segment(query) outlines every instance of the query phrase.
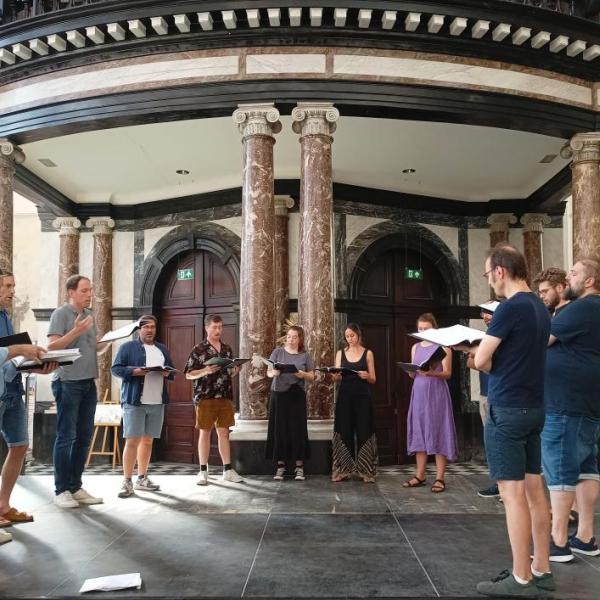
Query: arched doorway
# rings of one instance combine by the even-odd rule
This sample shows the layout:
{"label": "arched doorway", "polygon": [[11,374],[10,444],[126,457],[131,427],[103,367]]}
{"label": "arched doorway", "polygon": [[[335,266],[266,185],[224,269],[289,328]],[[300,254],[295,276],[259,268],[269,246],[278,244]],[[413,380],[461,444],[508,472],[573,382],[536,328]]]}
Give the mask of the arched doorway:
{"label": "arched doorway", "polygon": [[[160,338],[170,350],[175,366],[183,369],[192,347],[204,337],[204,317],[212,312],[223,316],[224,326],[223,340],[237,352],[238,327],[238,289],[233,274],[219,256],[209,250],[193,249],[176,255],[164,265],[156,285],[154,303],[160,326]],[[166,409],[163,431],[157,450],[159,459],[174,462],[197,463],[197,432],[194,427],[194,410],[192,402],[192,384],[181,375],[169,384],[170,403]]]}
{"label": "arched doorway", "polygon": [[[410,359],[410,349],[415,340],[407,335],[416,329],[415,321],[419,314],[432,311],[441,326],[454,324],[448,317],[448,307],[455,303],[458,293],[451,274],[439,268],[434,248],[421,248],[422,239],[412,240],[403,235],[394,234],[386,237],[373,244],[362,255],[355,266],[351,280],[352,309],[348,315],[349,320],[358,322],[363,330],[366,345],[375,352],[377,379],[373,392],[376,426],[381,464],[401,464],[410,461],[406,449],[406,424],[410,399],[411,379],[396,365],[397,361]],[[450,383],[456,408],[460,411],[459,392],[460,369],[456,363]],[[416,269],[422,272],[422,278],[412,278],[405,269]]]}

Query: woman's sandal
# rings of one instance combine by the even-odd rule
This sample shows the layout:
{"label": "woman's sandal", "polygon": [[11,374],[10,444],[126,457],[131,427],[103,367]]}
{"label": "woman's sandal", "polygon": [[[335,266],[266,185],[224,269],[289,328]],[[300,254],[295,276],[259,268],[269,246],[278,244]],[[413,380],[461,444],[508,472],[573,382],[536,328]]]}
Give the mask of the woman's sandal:
{"label": "woman's sandal", "polygon": [[436,479],[430,488],[432,493],[441,493],[445,491],[446,487],[444,480]]}
{"label": "woman's sandal", "polygon": [[340,482],[348,480],[349,476],[345,475],[333,475],[331,479],[332,482]]}
{"label": "woman's sandal", "polygon": [[[407,488],[420,487],[426,484],[426,479],[421,479],[416,476],[415,476],[409,480],[406,481],[402,484],[404,488]],[[418,483],[413,483],[415,481]]]}

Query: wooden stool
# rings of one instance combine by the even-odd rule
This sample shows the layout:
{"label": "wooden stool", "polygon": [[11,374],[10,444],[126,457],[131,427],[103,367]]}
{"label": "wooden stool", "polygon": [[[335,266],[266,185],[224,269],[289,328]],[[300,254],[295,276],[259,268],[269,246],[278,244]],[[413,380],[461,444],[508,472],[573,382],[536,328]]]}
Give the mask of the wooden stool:
{"label": "wooden stool", "polygon": [[[91,444],[86,463],[87,468],[93,456],[112,456],[112,469],[115,470],[117,464],[121,464],[121,453],[119,443],[119,431],[121,424],[122,413],[120,404],[111,403],[105,402],[108,395],[108,390],[106,390],[103,400],[97,407],[93,439]],[[100,450],[95,450],[97,439],[101,428],[103,429],[102,442]],[[113,433],[112,445],[110,442],[109,435],[111,428]]]}

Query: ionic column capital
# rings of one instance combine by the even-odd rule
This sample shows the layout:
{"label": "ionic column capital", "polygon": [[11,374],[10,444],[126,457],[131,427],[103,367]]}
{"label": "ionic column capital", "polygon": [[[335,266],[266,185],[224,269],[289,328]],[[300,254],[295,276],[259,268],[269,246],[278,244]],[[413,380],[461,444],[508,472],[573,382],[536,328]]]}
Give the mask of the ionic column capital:
{"label": "ionic column capital", "polygon": [[525,213],[520,219],[520,221],[523,226],[523,232],[543,232],[545,225],[551,224],[551,218],[547,214],[543,213]]}
{"label": "ionic column capital", "polygon": [[275,216],[288,216],[288,210],[294,206],[294,201],[292,197],[288,195],[274,195]]}
{"label": "ionic column capital", "polygon": [[92,229],[94,234],[112,234],[112,230],[115,226],[115,222],[112,218],[108,217],[91,217],[86,222],[86,227]]}
{"label": "ionic column capital", "polygon": [[274,103],[258,103],[256,104],[239,104],[232,116],[243,138],[259,135],[272,137],[281,131],[282,126],[279,120],[280,114]]}
{"label": "ionic column capital", "polygon": [[59,231],[59,235],[78,235],[80,231],[78,231],[82,224],[78,218],[68,216],[70,217],[58,217],[52,221],[52,226]]}
{"label": "ionic column capital", "polygon": [[340,116],[339,110],[334,107],[333,103],[325,102],[299,102],[292,112],[293,125],[292,126],[294,132],[303,136],[308,135],[325,135],[330,136],[336,131],[336,123]]}
{"label": "ionic column capital", "polygon": [[571,158],[573,164],[584,162],[600,162],[600,132],[590,132],[586,133],[579,133],[572,137],[562,148],[560,152],[561,157],[567,159]]}
{"label": "ionic column capital", "polygon": [[22,164],[25,160],[26,156],[22,149],[7,139],[0,139],[0,167],[5,167],[14,169],[15,165]]}
{"label": "ionic column capital", "polygon": [[487,222],[490,226],[490,232],[505,232],[509,230],[509,226],[517,223],[517,219],[515,215],[511,213],[494,213],[487,218]]}

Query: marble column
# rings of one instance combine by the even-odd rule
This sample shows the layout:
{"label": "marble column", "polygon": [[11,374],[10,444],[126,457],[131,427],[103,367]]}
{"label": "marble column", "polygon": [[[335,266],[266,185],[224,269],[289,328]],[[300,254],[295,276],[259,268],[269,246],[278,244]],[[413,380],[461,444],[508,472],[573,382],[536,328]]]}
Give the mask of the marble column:
{"label": "marble column", "polygon": [[523,238],[524,254],[528,269],[528,282],[530,286],[535,276],[543,270],[543,256],[542,237],[544,226],[549,224],[552,221],[548,215],[540,213],[526,213],[521,217],[520,221],[523,226]]}
{"label": "marble column", "polygon": [[[92,278],[93,290],[92,307],[98,335],[101,336],[112,329],[112,230],[116,224],[111,217],[95,217],[87,220],[86,227],[93,229],[94,248],[93,253],[93,274]],[[99,375],[98,382],[98,399],[102,402],[106,390],[108,390],[108,400],[110,400],[111,378],[110,369],[112,362],[112,351],[109,349],[98,358]]]}
{"label": "marble column", "polygon": [[59,231],[60,246],[59,257],[58,293],[57,306],[60,306],[68,300],[67,292],[65,287],[66,281],[70,276],[78,273],[79,269],[79,228],[82,226],[80,220],[75,217],[58,217],[53,221],[52,226]]}
{"label": "marble column", "polygon": [[16,165],[21,164],[25,161],[25,154],[20,148],[11,142],[5,139],[0,139],[0,268],[12,272],[13,264],[13,229],[14,225],[13,206],[13,194],[14,178]]}
{"label": "marble column", "polygon": [[275,223],[274,246],[274,287],[276,336],[279,337],[283,335],[284,331],[283,327],[286,320],[289,316],[289,260],[288,213],[289,209],[293,207],[295,201],[289,196],[275,196]]}
{"label": "marble column", "polygon": [[572,158],[571,168],[572,176],[572,204],[573,261],[586,257],[600,257],[600,132],[576,134],[562,149],[560,154],[564,158]]}
{"label": "marble column", "polygon": [[[275,345],[276,333],[275,312],[273,308],[274,296],[274,282],[273,278],[275,223],[273,157],[274,135],[280,131],[279,111],[271,104],[240,104],[232,116],[242,135],[243,156],[242,227],[240,281],[240,357],[250,357],[255,354],[269,356]],[[266,383],[264,365],[254,362],[245,364],[240,374],[240,418],[246,420],[259,420],[267,418],[268,387]]]}
{"label": "marble column", "polygon": [[493,248],[499,243],[504,242],[509,242],[509,226],[517,223],[517,218],[511,213],[494,213],[487,218],[487,222],[490,226],[489,232],[490,236],[490,247]]}
{"label": "marble column", "polygon": [[[300,228],[298,309],[300,322],[304,329],[307,349],[317,366],[332,365],[334,360],[334,311],[332,249],[333,225],[332,157],[333,134],[340,113],[331,103],[308,102],[299,104],[292,110],[293,130],[300,135],[301,153]],[[333,382],[327,377],[318,379],[308,390],[308,419],[330,419],[333,414]]]}

